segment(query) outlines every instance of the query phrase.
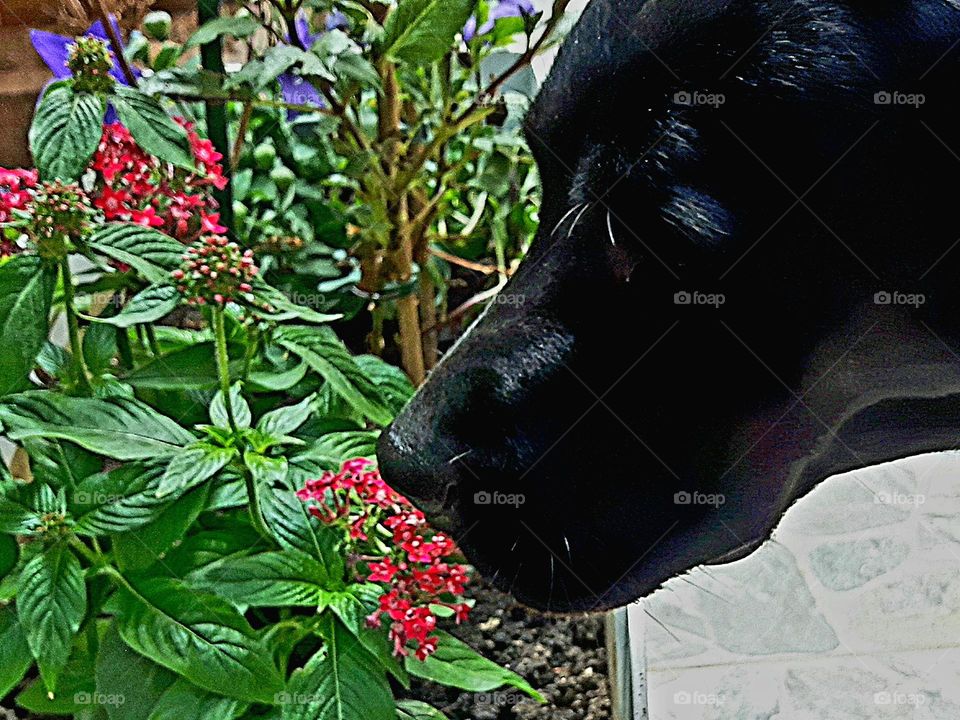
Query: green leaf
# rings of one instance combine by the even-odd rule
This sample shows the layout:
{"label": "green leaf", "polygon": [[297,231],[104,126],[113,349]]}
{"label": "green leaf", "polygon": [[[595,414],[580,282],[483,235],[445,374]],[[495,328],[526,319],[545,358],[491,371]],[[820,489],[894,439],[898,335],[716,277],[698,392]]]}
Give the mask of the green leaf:
{"label": "green leaf", "polygon": [[286,693],[282,694],[282,720],[396,720],[393,696],[384,671],[340,622],[328,616],[324,621],[326,646],[308,661],[306,665],[293,673]]}
{"label": "green leaf", "polygon": [[140,528],[157,519],[170,501],[158,497],[157,490],[163,471],[162,467],[147,468],[140,464],[129,464],[108,472],[97,474],[81,482],[73,493],[74,501],[80,505],[89,507],[80,515],[74,530],[80,534],[95,536],[126,532]]}
{"label": "green leaf", "polygon": [[284,371],[252,371],[249,375],[249,384],[257,391],[265,391],[269,392],[289,390],[298,384],[306,374],[308,367],[305,362],[300,362],[291,369]]}
{"label": "green leaf", "polygon": [[238,452],[235,448],[224,448],[201,442],[187,447],[173,458],[166,470],[156,491],[157,497],[162,497],[175,493],[179,493],[197,486],[212,477],[229,463]]}
{"label": "green leaf", "polygon": [[[70,657],[58,680],[56,693],[52,697],[42,680],[38,679],[17,695],[15,699],[16,705],[30,712],[32,716],[48,717],[52,715],[73,715],[78,719],[91,717],[90,699],[95,690],[94,671],[94,663],[87,650],[85,637],[82,633],[75,639]],[[102,713],[91,716],[99,720],[103,718]]]}
{"label": "green leaf", "polygon": [[210,491],[210,485],[202,485],[167,504],[159,515],[149,523],[133,531],[112,535],[112,544],[117,564],[121,569],[135,571],[144,570],[157,563],[174,544],[180,541],[206,506]]}
{"label": "green leaf", "polygon": [[33,657],[18,619],[12,608],[4,607],[0,609],[0,698],[4,697],[22,680],[33,661]]}
{"label": "green leaf", "polygon": [[254,295],[259,302],[270,307],[269,311],[262,309],[255,311],[261,316],[276,321],[296,319],[319,324],[329,323],[342,318],[343,314],[329,314],[319,313],[305,306],[294,303],[285,295],[259,278],[253,281]]}
{"label": "green leaf", "polygon": [[76,93],[68,83],[56,83],[45,93],[36,113],[29,132],[29,142],[36,166],[44,180],[60,179],[68,182],[78,179],[83,173],[97,149],[102,135],[102,128],[107,104],[102,96],[84,92]]}
{"label": "green leaf", "polygon": [[340,535],[339,531],[324,526],[310,515],[305,504],[298,499],[293,489],[286,482],[281,484],[261,489],[261,507],[266,524],[281,547],[302,552],[317,560],[323,565],[327,577],[334,581],[343,577],[345,572],[343,557],[338,550]]}
{"label": "green leaf", "polygon": [[379,395],[383,403],[388,406],[395,415],[401,411],[414,394],[415,389],[408,377],[401,369],[384,361],[378,357],[370,355],[362,355],[354,358],[357,364],[365,374],[379,390]]}
{"label": "green leaf", "polygon": [[258,607],[317,607],[321,604],[325,586],[329,581],[324,566],[306,554],[293,550],[285,550],[277,552],[267,552],[245,557],[228,557],[207,566],[199,573],[190,577],[192,584],[204,590],[215,592],[237,604]]}
{"label": "green leaf", "polygon": [[247,707],[242,701],[210,693],[181,678],[176,681],[160,698],[153,711],[145,720],[183,720],[187,712],[191,720],[232,720],[243,714]]}
{"label": "green leaf", "polygon": [[0,495],[0,532],[15,535],[30,534],[39,522],[39,515],[35,510],[23,504],[16,499]]}
{"label": "green leaf", "polygon": [[[230,399],[235,421],[239,428],[249,428],[253,417],[248,404],[242,395],[242,383],[232,384],[230,391]],[[216,427],[229,428],[229,422],[223,392],[219,391],[214,398],[209,409],[210,420]]]}
{"label": "green leaf", "polygon": [[249,524],[237,524],[232,517],[229,528],[205,530],[189,536],[170,552],[164,562],[165,568],[178,577],[183,577],[201,570],[210,564],[232,556],[240,557],[248,554],[257,547],[260,536]]}
{"label": "green leaf", "polygon": [[70,656],[73,638],[79,629],[86,612],[87,600],[82,568],[78,559],[64,545],[57,545],[33,558],[24,568],[20,578],[17,599],[18,615],[30,649],[37,661],[44,684],[51,693],[56,690],[58,677],[65,667]]}
{"label": "green leaf", "polygon": [[143,94],[137,90],[123,85],[117,85],[111,100],[117,112],[120,122],[127,127],[137,144],[147,153],[185,169],[195,171],[192,154],[185,129],[173,121],[156,99]]}
{"label": "green leaf", "polygon": [[[304,480],[316,472],[316,465],[325,470],[337,470],[346,460],[363,457],[373,459],[376,455],[376,444],[379,433],[375,431],[342,431],[323,435],[307,448],[290,458],[291,468],[304,468],[308,477],[302,478]],[[298,474],[297,479],[301,479]]]}
{"label": "green leaf", "polygon": [[288,466],[286,459],[282,457],[274,458],[257,453],[247,449],[244,453],[244,463],[252,474],[255,482],[259,486],[283,483],[286,479]]}
{"label": "green leaf", "polygon": [[55,266],[46,265],[36,256],[21,255],[13,258],[0,266],[0,345],[4,350],[3,360],[0,364],[0,396],[29,387],[28,376],[34,367],[37,357],[48,335],[48,322],[57,273]]}
{"label": "green leaf", "polygon": [[178,268],[182,263],[185,250],[183,245],[167,235],[156,230],[131,223],[110,223],[103,226],[88,239],[87,244],[94,250],[122,263],[129,265],[148,281],[152,283],[162,283],[170,281],[172,271]]}
{"label": "green leaf", "polygon": [[4,398],[0,403],[0,418],[7,430],[8,437],[13,440],[37,437],[69,440],[91,451],[120,460],[154,459],[165,457],[180,451],[183,446],[195,440],[194,436],[165,416],[136,400],[124,398],[97,399],[68,397],[44,391],[31,391]]}
{"label": "green leaf", "polygon": [[477,4],[477,0],[401,0],[395,11],[390,14],[385,25],[381,49],[384,55],[420,66],[428,64],[439,59],[452,48],[456,36],[463,28]]}
{"label": "green leaf", "polygon": [[408,656],[405,661],[406,670],[412,675],[445,685],[473,692],[487,692],[505,686],[515,687],[540,702],[544,702],[543,697],[528,684],[522,677],[488,660],[461,641],[446,632],[437,631],[438,640],[437,652],[423,661]]}
{"label": "green leaf", "polygon": [[15,537],[8,535],[0,535],[0,581],[9,574],[17,565],[19,558],[19,546]]}
{"label": "green leaf", "polygon": [[110,317],[93,317],[87,318],[93,321],[122,328],[128,328],[135,325],[155,322],[165,317],[175,310],[180,303],[181,295],[175,287],[168,285],[152,285],[136,295],[129,302],[117,315]]}
{"label": "green leaf", "polygon": [[181,581],[168,578],[154,578],[120,590],[121,613],[118,617],[118,627],[125,642],[138,652],[186,678],[203,689],[241,700],[272,704],[276,693],[283,689],[283,680],[275,666],[268,660],[269,654],[257,639],[251,626],[233,607],[217,596],[193,591]]}
{"label": "green leaf", "polygon": [[332,387],[334,391],[355,409],[378,424],[385,426],[393,420],[394,412],[379,399],[377,389],[365,375],[347,349],[331,329],[327,327],[308,327],[290,326],[278,329],[277,342],[301,358]]}
{"label": "green leaf", "polygon": [[132,650],[121,638],[115,621],[111,623],[101,641],[95,664],[96,689],[100,702],[110,720],[147,720],[167,690],[178,681],[176,676],[165,668]]}
{"label": "green leaf", "polygon": [[296,405],[282,407],[276,410],[271,411],[262,416],[256,426],[258,430],[267,434],[278,436],[288,435],[292,433],[305,423],[312,413],[311,406],[315,396],[311,395]]}
{"label": "green leaf", "polygon": [[238,39],[246,38],[258,31],[262,26],[252,15],[242,15],[232,17],[224,16],[204,23],[188,40],[185,47],[188,49],[209,43],[224,35],[228,35]]}
{"label": "green leaf", "polygon": [[397,701],[397,716],[398,720],[448,720],[444,714],[435,708],[423,702],[410,700]]}
{"label": "green leaf", "polygon": [[137,388],[165,390],[208,390],[218,386],[218,377],[214,351],[214,343],[204,342],[167,353],[142,365],[123,377],[123,381]]}

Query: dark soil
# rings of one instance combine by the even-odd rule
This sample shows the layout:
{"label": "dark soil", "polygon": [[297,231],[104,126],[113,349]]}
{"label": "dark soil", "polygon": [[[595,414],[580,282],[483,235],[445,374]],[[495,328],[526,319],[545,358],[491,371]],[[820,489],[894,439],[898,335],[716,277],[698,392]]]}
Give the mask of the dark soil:
{"label": "dark soil", "polygon": [[415,680],[411,696],[434,705],[452,720],[607,720],[611,718],[603,621],[601,616],[546,616],[518,605],[508,596],[479,584],[470,593],[477,601],[470,622],[453,630],[454,634],[488,658],[520,674],[546,698],[547,704],[541,705],[520,692],[507,688],[491,693],[478,695]]}

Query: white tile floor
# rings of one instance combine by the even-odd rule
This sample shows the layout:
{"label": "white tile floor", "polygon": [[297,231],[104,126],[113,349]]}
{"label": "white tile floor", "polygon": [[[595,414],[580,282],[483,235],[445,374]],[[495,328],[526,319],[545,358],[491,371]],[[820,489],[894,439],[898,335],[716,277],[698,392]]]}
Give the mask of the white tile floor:
{"label": "white tile floor", "polygon": [[829,479],[790,510],[770,541],[748,558],[728,565],[693,571],[643,601],[644,625],[648,702],[650,720],[856,720],[862,719],[960,720],[960,453],[944,453],[913,458]]}

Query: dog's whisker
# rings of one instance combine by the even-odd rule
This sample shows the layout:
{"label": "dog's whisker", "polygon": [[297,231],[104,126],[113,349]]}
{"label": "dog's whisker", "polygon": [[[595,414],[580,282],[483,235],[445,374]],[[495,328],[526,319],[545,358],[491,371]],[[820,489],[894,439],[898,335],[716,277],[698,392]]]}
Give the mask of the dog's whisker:
{"label": "dog's whisker", "polygon": [[448,462],[447,465],[452,465],[458,461],[459,461],[473,453],[475,450],[471,449],[452,457]]}
{"label": "dog's whisker", "polygon": [[590,203],[585,203],[582,208],[580,212],[576,217],[571,225],[570,229],[567,234],[567,238],[570,238],[585,213],[590,207]]}
{"label": "dog's whisker", "polygon": [[612,244],[615,246],[617,245],[615,237],[613,232],[611,214],[608,209],[606,216],[606,220],[609,236]]}
{"label": "dog's whisker", "polygon": [[556,225],[551,232],[551,236],[552,235],[556,234],[563,225],[567,219],[579,209],[587,204],[585,202],[580,204],[576,205],[564,214],[560,220]]}

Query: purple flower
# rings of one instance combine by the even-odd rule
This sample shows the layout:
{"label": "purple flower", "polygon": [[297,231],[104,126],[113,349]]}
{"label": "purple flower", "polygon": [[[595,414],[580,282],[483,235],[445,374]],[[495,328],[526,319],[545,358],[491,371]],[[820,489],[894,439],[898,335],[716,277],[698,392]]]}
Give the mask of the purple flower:
{"label": "purple flower", "polygon": [[[326,103],[322,96],[310,82],[298,75],[288,72],[278,78],[284,102],[291,105],[312,106],[322,108],[326,107]],[[348,18],[343,13],[334,11],[327,14],[324,29],[316,33],[312,31],[310,21],[306,12],[302,11],[296,15],[294,30],[298,40],[303,46],[309,49],[329,31],[346,28],[349,24]],[[295,111],[289,111],[288,116],[293,117],[299,113]]]}
{"label": "purple flower", "polygon": [[[64,80],[71,77],[71,72],[67,66],[69,59],[69,48],[75,41],[74,37],[33,29],[30,33],[31,41],[37,53],[53,73],[55,81]],[[83,35],[97,38],[107,43],[111,42],[109,36],[104,27],[102,21],[96,21]],[[123,71],[115,56],[110,74],[117,82],[124,85],[128,84]],[[117,120],[116,111],[109,105],[104,122],[109,125]],[[115,17],[111,15],[110,22],[120,37],[120,29]],[[139,76],[138,72],[134,70],[135,75]]]}
{"label": "purple flower", "polygon": [[495,8],[491,10],[485,23],[478,28],[476,16],[472,16],[468,21],[462,32],[465,41],[470,42],[474,37],[485,35],[493,30],[497,20],[515,17],[524,17],[533,15],[536,11],[531,0],[500,0]]}
{"label": "purple flower", "polygon": [[[74,37],[33,29],[30,33],[31,41],[36,51],[52,72],[56,80],[63,80],[72,76],[67,66],[69,58],[69,48],[74,42]],[[109,43],[109,37],[101,21],[96,21],[83,35],[97,38]],[[114,56],[113,67],[110,74],[116,81],[124,85],[128,84],[118,60]],[[120,30],[115,18],[111,16],[111,23],[119,36]]]}

